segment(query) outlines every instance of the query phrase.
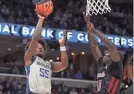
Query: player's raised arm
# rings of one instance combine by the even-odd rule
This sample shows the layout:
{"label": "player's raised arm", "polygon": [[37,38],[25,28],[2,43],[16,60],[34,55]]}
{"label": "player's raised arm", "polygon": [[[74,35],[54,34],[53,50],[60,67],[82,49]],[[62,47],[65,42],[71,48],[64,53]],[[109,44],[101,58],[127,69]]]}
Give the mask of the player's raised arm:
{"label": "player's raised arm", "polygon": [[60,47],[61,55],[61,62],[52,62],[52,68],[53,72],[59,72],[67,68],[68,66],[68,57],[65,45],[66,39],[66,33],[64,30],[63,34],[64,32],[64,37],[60,39],[59,40]]}
{"label": "player's raised arm", "polygon": [[36,51],[35,52],[38,42],[39,38],[40,40],[42,30],[42,26],[45,18],[39,15],[38,16],[39,20],[38,18],[38,23],[37,23],[35,31],[32,36],[32,39],[30,43],[24,56],[25,66],[29,65],[31,62],[32,57],[34,56]]}
{"label": "player's raised arm", "polygon": [[99,30],[94,29],[93,32],[93,33],[101,39],[103,43],[107,46],[110,57],[113,62],[118,62],[122,59],[120,59],[120,55],[116,47],[105,35],[98,31]]}
{"label": "player's raised arm", "polygon": [[[115,45],[103,34],[94,28],[93,24],[88,22],[88,20],[86,19],[84,20],[87,22],[88,26],[88,31],[92,32],[93,34],[99,37],[102,41],[108,48],[109,53],[110,57],[113,62],[117,62],[121,60],[120,57],[120,55]],[[97,56],[97,57],[101,56],[101,54],[99,50],[99,48],[95,47],[96,46],[97,42],[96,44],[94,39],[92,39],[93,37],[92,33],[90,36],[92,46],[96,48],[95,49],[93,49],[97,51],[92,53],[94,54]],[[99,53],[97,54],[94,53]],[[94,46],[92,45],[94,44]]]}
{"label": "player's raised arm", "polygon": [[93,29],[93,25],[90,21],[90,17],[88,14],[86,17],[84,13],[84,20],[86,21],[88,29],[88,37],[91,50],[97,62],[99,58],[102,57],[102,54],[100,50],[97,42],[95,38],[95,35],[92,33]]}
{"label": "player's raised arm", "polygon": [[93,54],[97,62],[102,56],[102,54],[100,50],[97,42],[95,38],[95,35],[93,33],[89,33],[89,37],[90,47]]}

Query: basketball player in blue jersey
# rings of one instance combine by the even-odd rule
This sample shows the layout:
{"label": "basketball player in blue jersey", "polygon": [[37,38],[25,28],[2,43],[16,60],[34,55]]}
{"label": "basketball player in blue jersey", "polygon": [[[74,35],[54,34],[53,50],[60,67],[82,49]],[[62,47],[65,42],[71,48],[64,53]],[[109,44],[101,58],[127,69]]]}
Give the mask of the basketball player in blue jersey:
{"label": "basketball player in blue jersey", "polygon": [[45,18],[38,15],[38,23],[37,23],[35,31],[32,36],[32,40],[28,43],[26,47],[26,51],[24,57],[25,64],[25,68],[27,76],[27,86],[26,90],[28,94],[51,94],[51,76],[52,72],[59,72],[67,68],[68,64],[68,56],[66,50],[65,43],[66,35],[64,32],[64,37],[59,40],[60,47],[61,53],[61,62],[50,62],[45,59],[45,58],[47,51],[47,43],[42,40],[40,40],[41,35],[42,31],[42,26],[45,19]]}
{"label": "basketball player in blue jersey", "polygon": [[[90,47],[93,54],[95,58],[98,63],[98,67],[97,82],[98,80],[97,87],[97,91],[98,93],[96,94],[120,94],[120,86],[123,79],[123,66],[122,62],[121,57],[115,45],[104,35],[99,31],[95,29],[92,23],[90,23],[90,20],[89,15],[87,16],[84,15],[84,18],[86,22],[88,27],[89,39]],[[103,56],[98,46],[98,44],[96,40],[96,37],[95,36],[99,37],[106,46],[108,49],[109,55],[105,55]]]}

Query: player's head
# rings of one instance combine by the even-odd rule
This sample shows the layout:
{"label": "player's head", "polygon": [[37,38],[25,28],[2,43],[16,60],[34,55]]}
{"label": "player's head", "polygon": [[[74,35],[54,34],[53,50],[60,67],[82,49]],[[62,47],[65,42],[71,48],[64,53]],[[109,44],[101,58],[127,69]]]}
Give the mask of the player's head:
{"label": "player's head", "polygon": [[[35,55],[40,57],[43,58],[44,58],[46,54],[48,49],[47,44],[48,43],[44,40],[39,40],[35,51]],[[29,46],[31,41],[29,41],[26,46],[25,50],[27,50]]]}
{"label": "player's head", "polygon": [[47,51],[47,45],[46,41],[40,40],[39,39],[38,44],[36,49],[36,53],[35,54],[40,57],[43,58],[45,55]]}
{"label": "player's head", "polygon": [[[110,59],[110,55],[107,51],[107,53],[103,53],[104,55],[103,59],[103,63],[106,63],[104,64],[108,63],[112,63],[113,62],[111,58]],[[120,61],[123,61],[124,57],[119,51],[120,59]]]}

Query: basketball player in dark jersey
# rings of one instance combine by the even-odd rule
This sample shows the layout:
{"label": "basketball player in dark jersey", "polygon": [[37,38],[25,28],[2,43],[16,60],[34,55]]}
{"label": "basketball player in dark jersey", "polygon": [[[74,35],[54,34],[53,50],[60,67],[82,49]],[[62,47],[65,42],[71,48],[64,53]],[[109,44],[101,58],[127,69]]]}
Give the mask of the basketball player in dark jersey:
{"label": "basketball player in dark jersey", "polygon": [[[98,67],[97,82],[98,80],[97,87],[97,94],[120,94],[120,85],[123,79],[123,67],[120,54],[119,53],[115,45],[104,35],[99,31],[95,29],[92,23],[90,23],[90,19],[89,16],[85,16],[84,14],[84,18],[86,22],[88,27],[89,39],[90,47],[93,54],[95,58],[98,63]],[[98,46],[98,44],[96,40],[96,37],[95,36],[99,37],[101,41],[105,44],[108,49],[109,55],[105,55],[103,56]]]}
{"label": "basketball player in dark jersey", "polygon": [[[124,81],[126,78],[130,78],[132,82],[134,82],[133,75],[133,55],[129,57],[128,58],[128,59],[125,65],[124,70]],[[133,94],[133,84],[129,86],[126,90],[122,91],[122,93],[120,94]]]}

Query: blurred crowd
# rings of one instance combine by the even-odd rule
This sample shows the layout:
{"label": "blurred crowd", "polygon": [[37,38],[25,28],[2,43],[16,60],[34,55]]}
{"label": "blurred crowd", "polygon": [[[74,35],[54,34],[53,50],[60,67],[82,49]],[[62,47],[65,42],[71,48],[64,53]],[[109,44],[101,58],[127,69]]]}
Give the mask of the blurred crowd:
{"label": "blurred crowd", "polygon": [[[44,25],[45,27],[58,28],[65,29],[82,31],[86,31],[86,27],[85,23],[83,19],[83,11],[85,11],[86,0],[65,0],[67,1],[59,0],[53,0],[54,5],[54,9],[53,13],[49,16]],[[133,30],[132,31],[133,25],[133,15],[132,13],[133,5],[129,3],[122,3],[118,4],[116,3],[110,2],[110,6],[112,10],[110,13],[103,15],[92,16],[91,19],[94,24],[95,24],[96,28],[107,34],[115,34],[128,36],[132,36]],[[34,11],[34,5],[32,4],[32,0],[0,0],[0,22],[6,22],[10,23],[21,24],[36,25],[37,21],[37,19],[36,15]]]}
{"label": "blurred crowd", "polygon": [[[26,94],[26,87],[25,80],[27,79],[23,78],[19,78],[11,77],[12,78],[8,77],[7,78],[1,79],[0,80],[0,94]],[[68,87],[63,84],[57,84],[59,85],[52,84],[52,94],[96,94],[96,90],[93,86],[89,86],[89,87],[88,89],[80,88],[74,88]]]}
{"label": "blurred crowd", "polygon": [[[82,79],[89,80],[96,80],[97,76],[96,78],[97,74],[97,62],[96,64],[95,60],[91,60],[92,59],[90,55],[90,61],[89,63],[88,61],[89,64],[86,70],[86,72],[83,71],[79,68],[78,68],[80,66],[76,60],[78,67],[75,66],[74,63],[76,62],[72,62],[72,61],[69,57],[69,65],[67,69],[63,71],[57,73],[53,73],[52,76],[52,77],[65,78],[75,79],[84,80]],[[1,59],[0,60],[0,73],[7,73],[12,74],[25,75],[26,73],[24,67],[24,61],[19,58],[18,59],[17,56],[16,55],[10,55],[5,57]],[[126,64],[128,58],[133,55],[129,52],[127,52],[122,56],[124,56],[123,61],[123,65],[125,65],[125,62]],[[83,64],[85,62],[81,61],[83,62],[79,62]],[[85,57],[89,57],[87,56],[85,55]],[[13,57],[11,56],[16,56],[16,57]],[[24,57],[22,56],[21,56],[19,57]],[[79,59],[78,57],[77,60]],[[58,59],[57,61],[59,61]]]}
{"label": "blurred crowd", "polygon": [[[26,78],[20,77],[3,76],[2,76],[0,76],[0,94],[27,94],[26,91]],[[91,84],[91,82],[87,88],[86,88],[78,87],[80,88],[76,87],[78,88],[74,87],[66,86],[63,81],[61,84],[54,84],[54,82],[52,82],[52,91],[51,89],[52,93],[50,94],[97,94],[96,88],[96,84]],[[126,94],[122,92],[123,91],[125,90],[130,86],[132,85],[132,82],[128,82],[130,83],[127,82],[127,83],[128,87],[127,87],[126,87],[125,83],[121,85],[121,89],[121,94]],[[131,94],[130,92],[129,94]]]}
{"label": "blurred crowd", "polygon": [[[93,65],[95,64],[93,64],[90,66],[89,67],[88,73],[86,74],[82,73],[80,69],[78,69],[75,71],[74,72],[74,67],[72,63],[69,63],[69,65],[67,69],[61,72],[57,73],[54,73],[53,72],[52,77],[64,78],[77,79],[81,80],[85,79],[90,80],[96,80],[96,74],[94,72],[95,69]],[[8,59],[10,58],[4,58],[6,59],[1,59],[0,64],[0,73],[7,73],[12,74],[25,75],[26,73],[24,67],[24,62],[19,60],[14,59],[16,58],[12,58]]]}

